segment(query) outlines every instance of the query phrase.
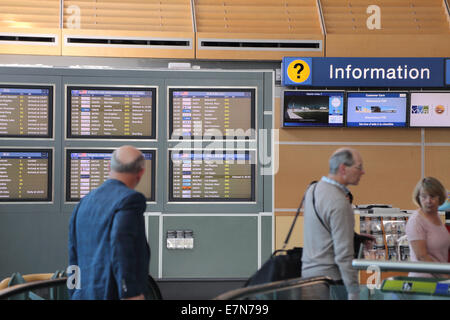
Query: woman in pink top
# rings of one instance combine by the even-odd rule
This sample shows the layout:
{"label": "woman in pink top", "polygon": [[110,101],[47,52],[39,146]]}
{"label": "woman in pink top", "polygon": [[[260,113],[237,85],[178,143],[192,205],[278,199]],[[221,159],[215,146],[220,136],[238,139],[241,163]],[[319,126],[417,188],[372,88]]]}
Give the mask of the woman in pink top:
{"label": "woman in pink top", "polygon": [[[428,177],[420,180],[413,192],[413,200],[419,207],[408,220],[406,227],[406,232],[409,242],[411,261],[438,262],[447,263],[448,259],[448,252],[450,245],[450,235],[438,215],[438,207],[445,202],[447,196],[447,192],[441,183],[436,179],[432,177]],[[442,278],[449,277],[449,275],[416,273],[411,272],[408,276],[415,277],[437,277]]]}

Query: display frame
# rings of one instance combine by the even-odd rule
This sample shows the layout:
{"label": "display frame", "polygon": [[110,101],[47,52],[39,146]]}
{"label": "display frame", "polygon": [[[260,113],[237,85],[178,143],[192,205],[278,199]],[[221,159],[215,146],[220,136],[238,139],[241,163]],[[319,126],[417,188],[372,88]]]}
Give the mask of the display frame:
{"label": "display frame", "polygon": [[47,167],[48,171],[47,182],[47,191],[48,195],[47,199],[39,199],[35,200],[31,199],[18,200],[20,199],[2,200],[0,197],[0,204],[4,205],[8,205],[13,204],[13,205],[20,204],[37,204],[41,205],[46,204],[53,204],[55,200],[54,195],[54,187],[55,189],[53,178],[55,174],[55,151],[54,147],[26,147],[28,146],[20,147],[11,147],[0,147],[0,152],[49,152],[49,164]]}
{"label": "display frame", "polygon": [[[354,90],[350,90],[346,91],[345,98],[345,111],[344,122],[346,128],[374,128],[379,129],[383,128],[398,129],[404,129],[409,127],[409,105],[410,97],[409,90],[405,89],[401,89],[397,90],[360,90],[362,91]],[[349,114],[350,114],[348,110],[349,106],[349,99],[348,95],[353,93],[364,94],[370,93],[374,93],[374,94],[378,93],[391,94],[406,94],[405,109],[405,122],[404,126],[348,126],[348,118]]]}
{"label": "display frame", "polygon": [[[297,129],[302,128],[300,129],[311,128],[345,128],[345,114],[346,110],[345,105],[345,90],[337,89],[301,89],[297,90],[293,89],[285,89],[281,91],[280,118],[281,122],[280,127],[284,129]],[[285,111],[286,93],[289,92],[312,93],[337,93],[342,95],[342,123],[339,125],[322,124],[316,125],[312,125],[302,124],[299,122],[292,121],[292,123],[297,123],[301,125],[286,126],[285,115]]]}
{"label": "display frame", "polygon": [[[76,199],[68,197],[70,190],[70,172],[67,170],[70,170],[70,158],[69,156],[71,152],[108,153],[113,153],[116,148],[88,147],[65,147],[64,150],[64,165],[63,172],[65,176],[64,181],[64,190],[63,195],[65,204],[77,204],[81,199]],[[152,163],[152,172],[153,172],[150,183],[151,185],[151,194],[150,199],[146,198],[146,204],[156,203],[157,195],[156,185],[157,179],[158,157],[157,159],[158,149],[156,148],[143,148],[137,147],[141,152],[146,153],[146,152],[151,153],[154,160]]]}
{"label": "display frame", "polygon": [[[244,141],[256,141],[256,134],[258,126],[258,122],[257,120],[258,116],[257,112],[258,100],[257,96],[258,94],[258,86],[222,86],[218,85],[204,86],[171,86],[173,85],[167,87],[167,131],[168,141]],[[181,139],[176,139],[172,138],[173,128],[173,94],[170,94],[174,91],[208,91],[229,92],[238,91],[240,90],[253,92],[251,96],[251,126],[250,130],[252,130],[253,136],[248,138],[231,138],[226,136],[222,136],[221,139],[204,139],[204,137],[192,136],[186,136]]]}
{"label": "display frame", "polygon": [[[448,90],[424,90],[420,91],[416,90],[410,90],[409,93],[409,111],[408,116],[409,114],[408,123],[408,127],[413,128],[429,128],[446,129],[450,128],[450,122],[448,126],[413,126],[411,125],[412,107],[412,95],[418,93],[445,93],[449,95],[450,98],[450,91]],[[450,102],[447,107],[449,114],[449,121],[450,119]]]}
{"label": "display frame", "polygon": [[13,82],[0,82],[0,88],[8,88],[31,89],[49,89],[49,98],[48,119],[47,123],[48,127],[48,135],[44,136],[40,135],[18,135],[0,134],[0,140],[8,140],[12,139],[16,140],[20,139],[47,140],[54,140],[55,124],[55,117],[56,93],[55,95],[56,87],[56,83],[41,82],[34,82],[30,83],[26,82],[22,83]]}
{"label": "display frame", "polygon": [[[129,84],[91,84],[67,83],[64,85],[65,103],[65,114],[64,118],[65,126],[65,140],[72,140],[97,141],[157,141],[158,137],[158,127],[157,127],[159,91],[159,86],[155,85]],[[128,138],[123,136],[113,135],[109,136],[73,135],[70,133],[71,129],[71,91],[69,91],[74,89],[85,90],[125,90],[123,91],[129,90],[144,91],[148,90],[152,91],[152,104],[154,103],[152,111],[152,117],[151,121],[152,129],[150,136],[131,136]]]}
{"label": "display frame", "polygon": [[[208,148],[203,149],[191,148],[187,149],[181,148],[167,148],[167,156],[168,164],[167,169],[168,171],[166,184],[167,188],[167,204],[188,204],[192,205],[199,204],[210,204],[214,205],[223,204],[256,204],[258,200],[257,192],[258,186],[257,164],[258,162],[256,149],[206,149]],[[196,200],[174,200],[172,188],[173,188],[173,174],[172,151],[178,151],[184,153],[193,153],[206,151],[209,153],[213,152],[227,153],[231,152],[238,153],[254,154],[254,163],[251,163],[252,184],[251,187],[251,200],[245,199],[241,200],[233,198],[229,200],[213,198],[203,198]]]}

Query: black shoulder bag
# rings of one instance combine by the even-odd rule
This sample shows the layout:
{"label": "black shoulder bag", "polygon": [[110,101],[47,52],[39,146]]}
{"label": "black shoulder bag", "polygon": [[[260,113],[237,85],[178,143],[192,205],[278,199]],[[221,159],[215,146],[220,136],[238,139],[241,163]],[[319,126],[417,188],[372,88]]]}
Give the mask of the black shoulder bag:
{"label": "black shoulder bag", "polygon": [[[244,286],[248,286],[295,278],[301,277],[301,271],[302,265],[301,261],[303,248],[299,247],[295,247],[287,250],[285,249],[290,237],[303,204],[306,192],[305,191],[295,216],[282,248],[273,252],[271,256],[254,275],[251,276]],[[317,181],[313,181],[308,187],[307,191],[311,185]]]}

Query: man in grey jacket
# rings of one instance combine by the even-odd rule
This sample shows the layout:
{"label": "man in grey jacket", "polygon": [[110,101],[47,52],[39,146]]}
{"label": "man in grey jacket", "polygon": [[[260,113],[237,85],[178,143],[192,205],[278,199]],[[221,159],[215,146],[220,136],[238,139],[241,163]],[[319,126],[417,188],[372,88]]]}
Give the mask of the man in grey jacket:
{"label": "man in grey jacket", "polygon": [[352,261],[354,253],[354,213],[351,204],[351,194],[347,187],[349,185],[357,185],[364,172],[361,155],[356,150],[349,148],[342,148],[335,151],[329,160],[329,175],[323,177],[317,184],[310,187],[306,194],[304,205],[304,245],[302,259],[302,277],[328,276],[337,281],[342,281],[345,286],[346,291],[345,295],[350,299],[359,299],[358,272],[352,268]]}

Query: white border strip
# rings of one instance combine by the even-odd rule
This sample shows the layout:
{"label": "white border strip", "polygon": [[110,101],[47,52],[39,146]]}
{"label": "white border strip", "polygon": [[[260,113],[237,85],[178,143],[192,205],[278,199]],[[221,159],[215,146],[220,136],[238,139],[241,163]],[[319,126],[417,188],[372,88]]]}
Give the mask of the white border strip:
{"label": "white border strip", "polygon": [[203,217],[205,216],[212,217],[255,217],[259,216],[259,213],[162,213],[161,216],[166,217]]}
{"label": "white border strip", "polygon": [[258,214],[257,221],[257,264],[258,270],[261,268],[262,252],[261,253],[262,247],[262,233],[261,228],[262,224],[261,220],[261,216],[262,215]]}
{"label": "white border strip", "polygon": [[422,128],[421,131],[421,179],[423,179],[425,174],[425,129]]}
{"label": "white border strip", "polygon": [[158,237],[159,241],[158,260],[158,278],[162,279],[163,275],[162,273],[163,269],[163,224],[163,216],[161,213],[159,216],[159,233]]}
{"label": "white border strip", "polygon": [[363,145],[374,146],[420,146],[423,144],[419,142],[341,142],[343,141],[337,142],[328,142],[316,141],[318,142],[312,141],[291,141],[293,142],[285,141],[280,141],[282,142],[277,142],[277,144],[282,145],[358,145],[365,146]]}
{"label": "white border strip", "polygon": [[[272,248],[271,252],[275,252],[275,245],[276,239],[275,232],[276,234],[275,223],[275,184],[275,169],[272,164],[272,184],[271,188],[272,192],[272,209],[271,207],[272,213]],[[275,118],[274,114],[276,107],[275,108],[276,100],[276,94],[278,94],[281,92],[277,88],[276,83],[275,85],[276,79],[276,71],[272,71],[272,110],[271,108],[272,116],[272,132],[276,131],[275,124]],[[276,141],[273,133],[272,137],[271,146],[272,154],[275,154],[275,144],[279,144],[279,140],[278,140]],[[276,136],[279,138],[279,134]],[[279,155],[278,156],[278,162],[279,160]],[[277,153],[279,154],[279,149]]]}
{"label": "white border strip", "polygon": [[[275,210],[274,208],[275,212],[296,212],[298,208],[275,208]],[[300,210],[303,211],[303,210],[304,209]]]}

